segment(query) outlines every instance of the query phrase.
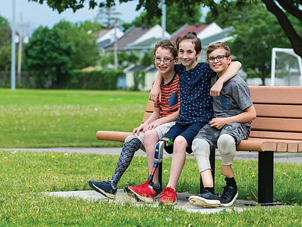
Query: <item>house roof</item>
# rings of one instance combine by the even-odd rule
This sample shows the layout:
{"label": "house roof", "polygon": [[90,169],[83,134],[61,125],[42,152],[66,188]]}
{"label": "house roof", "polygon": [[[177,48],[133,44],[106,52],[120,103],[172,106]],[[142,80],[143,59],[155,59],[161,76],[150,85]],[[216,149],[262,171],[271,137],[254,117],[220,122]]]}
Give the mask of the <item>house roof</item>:
{"label": "house roof", "polygon": [[149,39],[148,39],[136,44],[131,45],[131,43],[126,46],[125,48],[126,50],[141,49],[139,50],[145,49],[149,49],[147,50],[154,48],[155,44],[161,40],[161,38],[157,38],[153,37]]}
{"label": "house roof", "polygon": [[190,25],[184,26],[176,32],[173,35],[170,39],[171,41],[176,42],[177,37],[185,34],[191,31],[193,31],[197,34],[199,33],[207,27],[210,25],[201,25],[197,24],[195,25]]}
{"label": "house roof", "polygon": [[[128,44],[135,41],[136,40],[143,35],[149,31],[152,27],[148,26],[143,26],[141,27],[134,27],[127,32],[119,39],[118,40],[117,45],[117,49],[120,50],[124,50],[127,45]],[[114,50],[114,44],[109,45],[111,46],[106,47],[105,46],[106,50]]]}
{"label": "house roof", "polygon": [[231,25],[231,27],[225,28],[220,32],[205,38],[201,40],[202,45],[202,49],[206,49],[208,45],[214,42],[225,42],[229,40],[234,38],[234,37],[229,35],[230,32],[235,30],[234,29]]}
{"label": "house roof", "polygon": [[112,29],[103,29],[99,32],[98,37],[99,38],[100,38],[110,31]]}

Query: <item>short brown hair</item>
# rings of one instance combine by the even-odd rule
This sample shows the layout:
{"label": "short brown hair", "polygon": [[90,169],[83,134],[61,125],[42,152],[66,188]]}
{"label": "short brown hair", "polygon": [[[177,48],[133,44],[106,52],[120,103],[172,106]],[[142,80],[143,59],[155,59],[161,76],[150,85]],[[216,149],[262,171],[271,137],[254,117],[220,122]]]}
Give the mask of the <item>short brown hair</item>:
{"label": "short brown hair", "polygon": [[220,42],[216,42],[211,44],[207,47],[206,54],[207,54],[207,58],[211,52],[212,53],[215,50],[221,48],[225,50],[225,54],[226,56],[230,56],[230,50],[229,46],[224,43]]}
{"label": "short brown hair", "polygon": [[197,55],[202,49],[202,47],[200,39],[198,38],[196,33],[192,31],[193,32],[188,32],[188,33],[181,36],[177,37],[176,42],[177,48],[179,51],[179,43],[184,40],[192,40],[192,42],[195,46],[195,50]]}
{"label": "short brown hair", "polygon": [[178,57],[177,56],[177,49],[175,43],[170,40],[163,40],[159,41],[156,45],[154,49],[154,55],[156,55],[156,52],[159,47],[163,48],[164,49],[170,50],[170,51],[174,58]]}

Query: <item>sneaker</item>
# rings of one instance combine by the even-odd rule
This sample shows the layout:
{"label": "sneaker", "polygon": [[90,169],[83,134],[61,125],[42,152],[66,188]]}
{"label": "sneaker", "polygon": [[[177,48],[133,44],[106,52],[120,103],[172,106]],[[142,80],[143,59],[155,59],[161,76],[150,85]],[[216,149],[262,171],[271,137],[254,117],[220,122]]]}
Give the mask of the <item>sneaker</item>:
{"label": "sneaker", "polygon": [[174,189],[170,187],[166,187],[159,195],[158,197],[160,197],[159,202],[159,204],[176,204],[177,202],[177,194]]}
{"label": "sneaker", "polygon": [[211,208],[215,208],[221,205],[220,198],[220,197],[216,195],[209,191],[210,190],[205,189],[202,193],[197,195],[191,196],[189,198],[189,203],[194,206],[198,207]]}
{"label": "sneaker", "polygon": [[225,185],[224,190],[221,196],[220,203],[221,201],[221,206],[223,207],[227,207],[232,205],[235,201],[238,196],[238,193],[237,188],[230,186],[226,186]]}
{"label": "sneaker", "polygon": [[145,182],[144,184],[138,185],[134,187],[130,186],[126,186],[124,190],[128,195],[135,198],[140,201],[148,203],[152,203],[154,199],[154,197],[158,195],[162,190],[161,185],[159,188],[155,188],[150,185],[148,184],[150,183]]}
{"label": "sneaker", "polygon": [[108,181],[97,182],[93,180],[90,180],[89,182],[89,186],[97,192],[98,192],[107,197],[113,199],[115,198],[115,194],[117,193],[117,188],[115,189],[114,190],[110,182]]}

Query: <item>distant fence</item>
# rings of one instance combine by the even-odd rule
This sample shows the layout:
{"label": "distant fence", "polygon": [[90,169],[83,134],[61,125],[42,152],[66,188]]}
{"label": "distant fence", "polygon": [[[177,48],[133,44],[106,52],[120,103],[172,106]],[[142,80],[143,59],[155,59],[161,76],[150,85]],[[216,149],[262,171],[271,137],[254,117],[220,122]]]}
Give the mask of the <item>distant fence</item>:
{"label": "distant fence", "polygon": [[[16,86],[19,87],[30,88],[34,87],[34,83],[33,72],[29,71],[23,71],[25,72],[21,72],[20,84],[18,81],[18,76],[16,73]],[[5,88],[10,88],[11,86],[11,72],[9,71],[0,71],[0,87]]]}

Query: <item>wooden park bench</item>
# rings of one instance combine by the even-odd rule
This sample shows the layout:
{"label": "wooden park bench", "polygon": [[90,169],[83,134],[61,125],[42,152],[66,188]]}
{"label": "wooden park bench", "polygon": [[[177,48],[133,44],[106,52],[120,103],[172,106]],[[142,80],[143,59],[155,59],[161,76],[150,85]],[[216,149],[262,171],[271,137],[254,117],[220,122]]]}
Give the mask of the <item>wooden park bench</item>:
{"label": "wooden park bench", "polygon": [[[290,86],[250,86],[251,96],[253,102],[257,113],[257,118],[252,122],[250,138],[241,142],[237,147],[237,151],[254,151],[258,152],[258,203],[262,205],[274,205],[273,200],[273,180],[274,152],[302,152],[302,87]],[[133,133],[130,132],[98,131],[96,135],[97,139],[102,140],[107,140],[124,142],[125,138]],[[143,118],[143,122],[150,116],[153,110],[153,102],[149,101]],[[213,178],[215,175],[215,149],[212,149],[210,159],[212,168]],[[159,176],[161,181],[161,167]],[[204,188],[201,182],[201,191]]]}

